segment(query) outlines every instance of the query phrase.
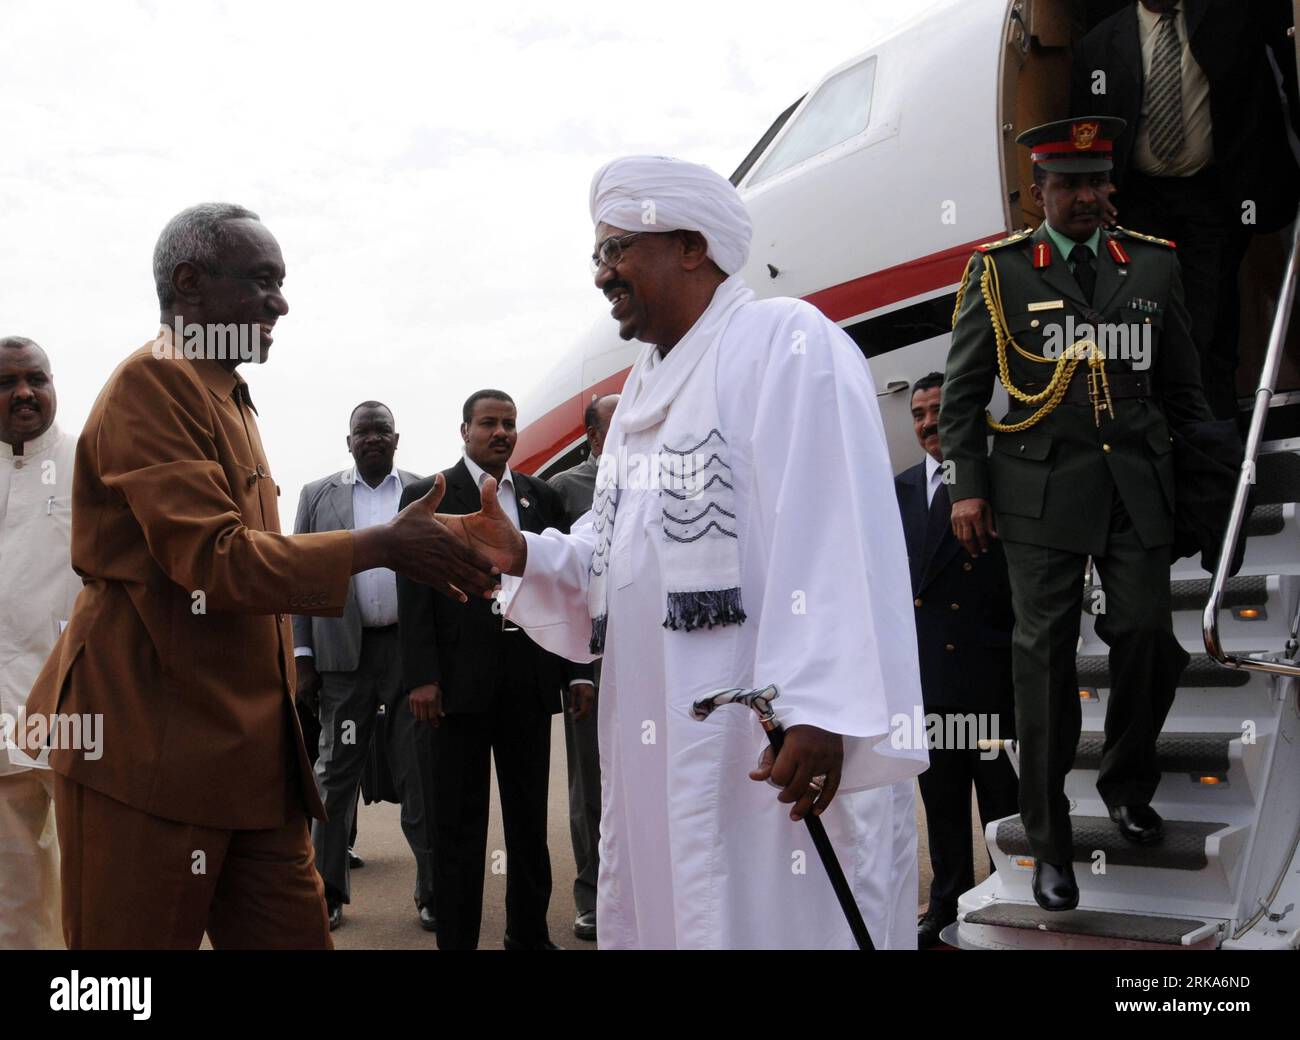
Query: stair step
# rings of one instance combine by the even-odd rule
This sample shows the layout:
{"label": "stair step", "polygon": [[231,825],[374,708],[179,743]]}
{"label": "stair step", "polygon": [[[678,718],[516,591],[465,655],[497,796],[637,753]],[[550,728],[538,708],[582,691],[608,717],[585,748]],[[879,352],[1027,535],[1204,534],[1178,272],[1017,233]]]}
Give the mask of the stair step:
{"label": "stair step", "polygon": [[[1242,687],[1251,682],[1251,673],[1245,670],[1225,668],[1207,654],[1194,654],[1179,680],[1178,687],[1183,688]],[[1080,687],[1109,689],[1111,685],[1108,654],[1080,655],[1077,660],[1077,678]]]}
{"label": "stair step", "polygon": [[[1156,749],[1160,772],[1168,773],[1223,774],[1229,770],[1229,744],[1243,735],[1239,732],[1205,733],[1165,733],[1158,736]],[[1103,732],[1085,731],[1081,736],[1076,753],[1074,769],[1099,769],[1105,737]]]}
{"label": "stair step", "polygon": [[[1107,817],[1072,816],[1073,860],[1080,863],[1090,863],[1097,850],[1104,852],[1107,865],[1195,871],[1204,869],[1208,863],[1205,847],[1207,836],[1229,827],[1228,823],[1164,820],[1162,841],[1151,845],[1138,845],[1123,838],[1116,825]],[[1016,815],[997,824],[996,846],[1004,854],[1015,857],[1032,856],[1022,820]]]}
{"label": "stair step", "polygon": [[1209,922],[1196,919],[1152,916],[1148,915],[1087,910],[1049,912],[1035,905],[1000,902],[962,916],[962,922],[969,924],[1070,934],[1115,940],[1125,940],[1176,946],[1187,945],[1199,941],[1212,926]]}
{"label": "stair step", "polygon": [[[1225,584],[1221,605],[1225,608],[1244,606],[1263,607],[1267,601],[1267,576],[1238,576],[1229,578]],[[1209,598],[1211,586],[1211,578],[1178,580],[1171,582],[1172,610],[1203,610]]]}
{"label": "stair step", "polygon": [[1259,455],[1256,463],[1255,504],[1259,505],[1294,502],[1300,502],[1300,454],[1288,450]]}
{"label": "stair step", "polygon": [[1275,504],[1257,505],[1251,510],[1247,520],[1247,537],[1261,537],[1274,535],[1282,531],[1285,526],[1284,506],[1280,502]]}

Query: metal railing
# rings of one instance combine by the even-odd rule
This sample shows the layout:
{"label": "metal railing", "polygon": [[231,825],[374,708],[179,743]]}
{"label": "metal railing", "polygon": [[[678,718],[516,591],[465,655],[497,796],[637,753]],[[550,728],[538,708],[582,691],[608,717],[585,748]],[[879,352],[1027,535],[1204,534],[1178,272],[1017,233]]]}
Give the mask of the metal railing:
{"label": "metal railing", "polygon": [[1300,214],[1293,227],[1276,313],[1274,318],[1245,446],[1244,456],[1222,548],[1213,575],[1210,594],[1202,618],[1203,638],[1208,653],[1221,664],[1228,667],[1288,676],[1300,676],[1300,666],[1280,661],[1245,658],[1224,651],[1219,634],[1219,611],[1227,579],[1227,572],[1244,523],[1248,496],[1255,479],[1257,458],[1280,365],[1296,288],[1297,272],[1297,252],[1300,247]]}

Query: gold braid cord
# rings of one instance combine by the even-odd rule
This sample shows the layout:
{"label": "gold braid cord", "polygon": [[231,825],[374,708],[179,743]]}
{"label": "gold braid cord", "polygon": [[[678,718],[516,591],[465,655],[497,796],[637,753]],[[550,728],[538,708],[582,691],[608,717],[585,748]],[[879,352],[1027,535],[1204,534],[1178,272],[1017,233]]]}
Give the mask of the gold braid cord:
{"label": "gold braid cord", "polygon": [[[1041,405],[1032,415],[1018,423],[1004,424],[997,421],[986,411],[988,427],[999,433],[1019,432],[1034,426],[1057,408],[1063,399],[1079,364],[1086,361],[1088,365],[1089,396],[1093,404],[1095,424],[1099,425],[1100,413],[1103,409],[1114,415],[1103,353],[1092,340],[1081,340],[1067,347],[1059,358],[1051,359],[1026,351],[1015,342],[1005,322],[997,270],[992,258],[986,254],[984,271],[980,280],[980,289],[989,314],[996,344],[999,378],[1009,396],[1025,405]],[[1028,394],[1013,384],[1007,360],[1008,343],[1022,358],[1042,364],[1056,364],[1046,388],[1038,394]],[[962,293],[959,289],[959,306]]]}

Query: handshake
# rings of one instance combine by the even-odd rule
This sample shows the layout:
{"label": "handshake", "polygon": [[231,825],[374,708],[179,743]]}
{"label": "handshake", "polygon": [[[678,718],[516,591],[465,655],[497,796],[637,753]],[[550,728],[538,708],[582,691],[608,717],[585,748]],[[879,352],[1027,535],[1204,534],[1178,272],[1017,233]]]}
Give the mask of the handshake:
{"label": "handshake", "polygon": [[387,567],[465,603],[470,596],[491,598],[502,574],[522,575],[527,554],[525,540],[498,504],[496,480],[489,478],[482,487],[480,512],[466,515],[438,514],[436,510],[445,492],[445,478],[438,474],[430,491],[423,498],[409,504],[390,522],[353,532],[353,573],[377,567]]}

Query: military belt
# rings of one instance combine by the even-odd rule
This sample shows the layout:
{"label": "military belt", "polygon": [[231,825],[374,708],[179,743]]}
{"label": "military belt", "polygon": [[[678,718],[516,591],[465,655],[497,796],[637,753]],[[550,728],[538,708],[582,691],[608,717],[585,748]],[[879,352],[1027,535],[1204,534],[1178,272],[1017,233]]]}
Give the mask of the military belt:
{"label": "military belt", "polygon": [[[1150,374],[1122,370],[1116,371],[1108,369],[1106,373],[1112,399],[1138,399],[1152,396]],[[1092,402],[1089,395],[1086,368],[1080,367],[1072,378],[1062,403],[1091,406]],[[1048,384],[1027,382],[1019,385],[1025,392],[1032,395],[1044,391]]]}

